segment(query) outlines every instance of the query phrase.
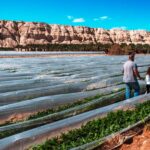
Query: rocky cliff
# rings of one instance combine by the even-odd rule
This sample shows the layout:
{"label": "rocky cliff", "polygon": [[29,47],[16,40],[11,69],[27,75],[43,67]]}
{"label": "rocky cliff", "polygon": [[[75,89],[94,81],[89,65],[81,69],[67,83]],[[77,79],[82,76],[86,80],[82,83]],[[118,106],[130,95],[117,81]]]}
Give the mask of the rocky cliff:
{"label": "rocky cliff", "polygon": [[111,43],[125,43],[130,44],[128,43],[141,44],[150,44],[150,32],[145,31],[141,30],[127,31],[128,30],[115,29],[107,30],[100,28],[91,28],[78,26],[72,27],[74,26],[53,25],[46,24],[44,23],[26,22],[4,21],[0,21],[0,47],[14,47],[18,45],[38,44],[46,44],[50,43],[55,44],[53,43],[62,44],[77,44],[104,43],[102,44]]}

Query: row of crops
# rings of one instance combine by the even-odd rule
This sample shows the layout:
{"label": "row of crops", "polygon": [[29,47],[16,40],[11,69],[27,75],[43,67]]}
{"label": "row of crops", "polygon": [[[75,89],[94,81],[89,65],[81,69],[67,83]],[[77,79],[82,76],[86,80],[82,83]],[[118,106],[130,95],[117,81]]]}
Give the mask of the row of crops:
{"label": "row of crops", "polygon": [[[57,59],[51,58],[44,59],[40,58],[12,59],[3,59],[0,66],[0,129],[0,149],[4,150],[13,149],[21,150],[24,149],[54,150],[79,149],[92,149],[100,146],[104,138],[109,135],[127,127],[149,116],[149,106],[150,95],[142,95],[138,97],[124,101],[124,85],[122,81],[121,67],[125,58],[120,57],[116,58],[110,57],[111,62],[106,63],[105,57],[98,57],[68,58],[61,58]],[[143,64],[141,57],[136,59],[140,62],[139,68],[141,75],[145,76],[146,69],[150,64],[149,59],[145,56],[143,56],[145,60]],[[141,94],[145,94],[145,82],[140,80]]]}

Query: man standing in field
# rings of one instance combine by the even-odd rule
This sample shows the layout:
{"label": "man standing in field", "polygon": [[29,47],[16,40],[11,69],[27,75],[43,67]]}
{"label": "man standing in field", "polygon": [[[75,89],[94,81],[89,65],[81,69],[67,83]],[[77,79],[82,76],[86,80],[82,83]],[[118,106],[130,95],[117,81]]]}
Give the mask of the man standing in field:
{"label": "man standing in field", "polygon": [[134,61],[135,57],[135,53],[131,52],[133,53],[129,53],[129,55],[128,62],[127,60],[123,66],[123,74],[124,72],[123,81],[125,82],[126,86],[126,90],[125,94],[126,98],[127,99],[131,98],[131,92],[133,88],[134,91],[134,97],[139,95],[140,93],[140,88],[137,78],[138,77],[141,81],[143,78],[142,79],[139,73],[137,65]]}

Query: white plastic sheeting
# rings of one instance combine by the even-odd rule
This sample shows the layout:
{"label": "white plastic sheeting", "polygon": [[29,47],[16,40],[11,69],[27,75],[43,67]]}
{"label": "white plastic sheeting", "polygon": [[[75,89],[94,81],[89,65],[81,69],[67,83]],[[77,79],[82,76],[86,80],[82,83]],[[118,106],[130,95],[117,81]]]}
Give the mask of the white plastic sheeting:
{"label": "white plastic sheeting", "polygon": [[28,116],[33,113],[44,110],[49,109],[56,108],[63,105],[70,104],[75,102],[80,101],[86,98],[95,96],[101,94],[108,94],[116,91],[122,88],[124,86],[122,85],[118,86],[115,86],[103,89],[94,90],[92,91],[78,92],[74,93],[62,94],[51,96],[45,96],[33,99],[11,104],[2,106],[0,108],[0,120],[2,121],[10,119],[17,115],[22,115],[26,114],[26,116]]}
{"label": "white plastic sheeting", "polygon": [[15,130],[16,131],[19,129],[23,129],[23,130],[27,128],[31,128],[49,123],[62,119],[79,114],[84,112],[98,108],[112,104],[116,102],[121,101],[124,99],[124,91],[120,91],[122,92],[117,92],[112,94],[100,97],[101,98],[93,99],[93,100],[70,108],[60,111],[47,115],[33,119],[25,121],[19,122],[13,124],[7,125],[0,127],[0,132],[9,131]]}
{"label": "white plastic sheeting", "polygon": [[[51,81],[49,80],[45,81],[44,79],[40,80],[28,80],[30,79],[22,80],[18,80],[8,81],[8,83],[4,82],[0,86],[0,92],[4,92],[5,93],[0,93],[0,106],[17,102],[43,96],[54,95],[61,94],[78,92],[85,91],[93,90],[107,87],[116,85],[122,83],[122,75],[117,75],[116,73],[116,77],[114,76],[112,76],[112,77],[108,75],[103,77],[98,77],[85,82],[80,82],[78,79],[78,82],[72,83],[61,83],[57,81]],[[144,71],[145,71],[145,67],[142,67]],[[143,76],[145,74],[144,72]]]}
{"label": "white plastic sheeting", "polygon": [[48,138],[60,135],[61,132],[64,132],[80,126],[93,119],[99,117],[104,116],[109,112],[121,109],[125,109],[135,107],[136,104],[141,103],[145,101],[150,100],[150,94],[146,94],[148,95],[143,95],[130,99],[120,102],[101,108],[97,109],[78,115],[62,120],[49,124],[26,131],[0,140],[1,145],[0,149],[3,150],[13,150],[15,149],[20,150],[25,149],[32,145],[41,143],[48,139]]}
{"label": "white plastic sheeting", "polygon": [[[76,102],[86,98],[101,94],[108,94],[116,91],[125,87],[122,83],[122,69],[123,63],[127,60],[127,56],[89,56],[87,57],[74,57],[52,58],[14,58],[0,59],[0,121],[7,121],[13,119],[10,117],[17,115],[30,114],[47,109],[54,108],[67,104]],[[59,135],[61,131],[69,130],[88,121],[105,114],[117,108],[120,109],[126,107],[127,103],[131,106],[132,103],[137,103],[143,100],[147,100],[150,98],[147,95],[139,97],[124,102],[115,104],[102,108],[97,109],[72,117],[65,119],[30,130],[0,140],[1,145],[0,149],[23,149],[35,143],[40,143],[50,137],[54,136]],[[150,65],[150,61],[149,56],[143,56],[137,56],[136,61],[143,76],[144,77],[147,69]],[[145,85],[144,81],[140,82],[142,89],[145,90]],[[23,126],[24,127],[30,127],[31,122]],[[73,112],[73,107],[72,109],[68,114]],[[59,115],[65,115],[64,113]],[[18,128],[15,125],[14,128]],[[5,126],[0,129],[5,128]],[[22,55],[26,55],[26,53]],[[73,114],[77,114],[76,112]]]}

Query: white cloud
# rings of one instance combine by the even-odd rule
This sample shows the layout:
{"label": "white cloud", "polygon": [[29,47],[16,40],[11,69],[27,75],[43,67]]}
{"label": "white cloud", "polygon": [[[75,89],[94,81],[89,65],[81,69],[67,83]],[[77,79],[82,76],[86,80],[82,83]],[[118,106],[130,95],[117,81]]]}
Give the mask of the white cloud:
{"label": "white cloud", "polygon": [[98,18],[94,18],[93,20],[95,21],[99,21],[100,20],[101,21],[106,20],[110,20],[112,19],[107,16],[102,16]]}
{"label": "white cloud", "polygon": [[145,31],[147,29],[135,29],[138,31]]}
{"label": "white cloud", "polygon": [[110,18],[107,16],[103,16],[99,18],[101,19],[99,20],[106,20]]}
{"label": "white cloud", "polygon": [[71,20],[75,17],[72,16],[67,16],[68,19]]}
{"label": "white cloud", "polygon": [[85,22],[85,19],[83,18],[74,18],[74,17],[69,15],[69,16],[66,17],[70,20],[72,20],[72,22],[77,23]]}
{"label": "white cloud", "polygon": [[126,26],[122,26],[120,27],[114,27],[111,29],[118,30],[127,30],[127,27]]}
{"label": "white cloud", "polygon": [[97,18],[92,19],[95,21],[96,21],[100,20]]}
{"label": "white cloud", "polygon": [[74,23],[85,22],[84,18],[75,18],[77,19],[73,19],[73,21]]}

